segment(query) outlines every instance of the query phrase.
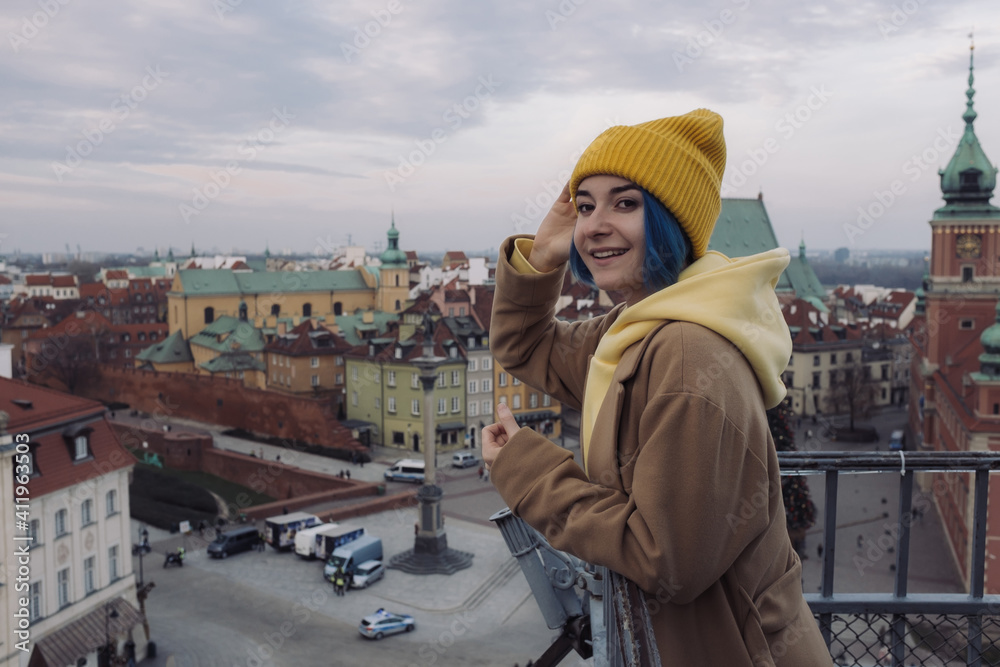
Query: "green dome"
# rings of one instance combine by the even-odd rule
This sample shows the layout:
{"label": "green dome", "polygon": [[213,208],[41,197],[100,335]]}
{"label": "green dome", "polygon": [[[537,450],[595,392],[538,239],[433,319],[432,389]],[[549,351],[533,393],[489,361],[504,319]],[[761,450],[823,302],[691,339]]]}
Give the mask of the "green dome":
{"label": "green dome", "polygon": [[983,347],[984,351],[978,358],[981,365],[981,373],[992,378],[1000,378],[1000,300],[998,300],[996,310],[997,313],[995,323],[982,332],[980,337],[980,341]]}
{"label": "green dome", "polygon": [[391,227],[387,234],[388,244],[387,248],[379,257],[383,268],[402,268],[408,265],[405,252],[401,251],[398,246],[399,233],[395,227],[393,214]]}

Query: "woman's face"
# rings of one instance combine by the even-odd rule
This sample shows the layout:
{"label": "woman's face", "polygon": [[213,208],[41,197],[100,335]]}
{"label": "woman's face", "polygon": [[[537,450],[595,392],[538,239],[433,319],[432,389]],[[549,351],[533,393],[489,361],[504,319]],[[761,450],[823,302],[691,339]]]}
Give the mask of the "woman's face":
{"label": "woman's face", "polygon": [[603,290],[621,292],[630,306],[646,296],[642,271],[645,253],[645,214],[641,189],[634,183],[624,178],[608,175],[595,175],[584,179],[579,185],[576,194],[578,217],[574,232],[574,243],[581,258],[590,271],[597,286]]}

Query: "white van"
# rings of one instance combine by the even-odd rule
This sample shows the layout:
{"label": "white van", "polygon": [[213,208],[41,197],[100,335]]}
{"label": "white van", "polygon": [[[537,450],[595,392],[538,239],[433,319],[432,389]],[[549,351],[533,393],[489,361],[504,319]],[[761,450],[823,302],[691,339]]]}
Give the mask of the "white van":
{"label": "white van", "polygon": [[294,549],[297,555],[307,559],[312,559],[317,557],[316,549],[317,539],[317,535],[324,533],[337,531],[339,526],[335,523],[324,523],[297,531],[294,541]]}
{"label": "white van", "polygon": [[391,481],[404,481],[422,484],[425,480],[425,461],[414,459],[404,459],[394,463],[391,467],[384,472],[384,479]]}
{"label": "white van", "polygon": [[479,459],[471,452],[466,451],[464,452],[453,452],[451,464],[453,468],[465,468],[475,466],[479,463]]}

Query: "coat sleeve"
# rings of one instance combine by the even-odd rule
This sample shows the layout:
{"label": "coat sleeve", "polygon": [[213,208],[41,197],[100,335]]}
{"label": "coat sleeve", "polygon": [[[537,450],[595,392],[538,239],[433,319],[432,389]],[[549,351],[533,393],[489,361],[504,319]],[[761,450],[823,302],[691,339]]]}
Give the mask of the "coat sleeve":
{"label": "coat sleeve", "polygon": [[780,486],[770,488],[767,466],[748,445],[746,435],[732,423],[718,403],[704,395],[676,389],[676,377],[668,372],[642,411],[639,448],[630,459],[619,463],[633,468],[633,484],[628,494],[613,483],[602,484],[602,474],[619,474],[593,471],[595,479],[590,481],[568,452],[527,429],[520,429],[503,448],[494,463],[492,480],[513,512],[542,533],[553,546],[590,562],[606,566],[633,580],[649,594],[681,604],[694,600],[731,567],[741,553],[764,533],[777,504],[782,502]]}
{"label": "coat sleeve", "polygon": [[557,320],[555,314],[565,275],[565,268],[542,274],[522,274],[512,267],[509,259],[514,239],[523,237],[511,237],[502,244],[497,267],[495,296],[490,328],[490,344],[493,355],[504,369],[520,380],[575,408],[581,407],[590,356],[594,353],[601,337],[614,318],[607,316],[581,322],[569,323]]}

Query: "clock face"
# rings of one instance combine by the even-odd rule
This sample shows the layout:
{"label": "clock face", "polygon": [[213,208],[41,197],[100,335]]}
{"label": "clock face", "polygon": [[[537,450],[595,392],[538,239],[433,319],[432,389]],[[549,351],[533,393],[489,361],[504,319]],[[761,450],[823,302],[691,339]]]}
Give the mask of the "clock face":
{"label": "clock face", "polygon": [[980,234],[960,234],[956,240],[956,257],[964,259],[974,259],[981,257],[982,245],[982,240]]}

